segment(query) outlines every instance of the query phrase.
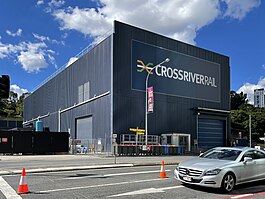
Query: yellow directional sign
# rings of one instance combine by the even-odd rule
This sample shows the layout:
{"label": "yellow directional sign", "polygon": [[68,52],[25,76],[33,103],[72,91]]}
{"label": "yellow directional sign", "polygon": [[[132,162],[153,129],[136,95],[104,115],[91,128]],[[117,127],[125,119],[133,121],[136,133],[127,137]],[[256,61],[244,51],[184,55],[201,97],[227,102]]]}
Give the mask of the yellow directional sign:
{"label": "yellow directional sign", "polygon": [[145,130],[143,129],[133,128],[128,129],[133,132],[135,132],[139,134],[144,134]]}

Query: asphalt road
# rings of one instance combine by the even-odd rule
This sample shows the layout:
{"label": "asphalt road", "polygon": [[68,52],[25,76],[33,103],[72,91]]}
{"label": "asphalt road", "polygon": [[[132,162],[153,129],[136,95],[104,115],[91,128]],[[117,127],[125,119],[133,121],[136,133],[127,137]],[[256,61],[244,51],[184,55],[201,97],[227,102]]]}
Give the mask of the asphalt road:
{"label": "asphalt road", "polygon": [[[194,198],[209,199],[242,198],[265,198],[265,181],[261,181],[257,183],[253,183],[236,187],[234,191],[229,194],[223,194],[219,191],[214,189],[195,187],[188,187],[184,186],[173,178],[173,171],[176,166],[168,165],[165,167],[168,178],[159,178],[160,166],[145,166],[121,168],[114,168],[90,170],[55,172],[48,172],[27,174],[26,181],[31,193],[12,198],[23,199],[36,199],[43,198],[47,199],[51,198],[62,199],[68,199],[109,198],[137,198],[144,199],[165,198],[190,199]],[[3,183],[6,182],[7,184],[6,188],[17,190],[20,178],[20,175],[1,175],[0,185],[3,190]],[[11,198],[5,195],[0,192],[0,198]]]}
{"label": "asphalt road", "polygon": [[131,157],[121,156],[115,158],[110,156],[86,155],[43,155],[35,156],[31,156],[0,156],[0,165],[1,163],[0,171],[11,170],[17,169],[21,170],[24,166],[26,169],[43,168],[54,167],[77,166],[101,165],[114,164],[115,162],[118,164],[124,163],[143,164],[161,164],[162,159],[167,163],[176,164],[182,161],[192,158],[192,156],[135,156]]}

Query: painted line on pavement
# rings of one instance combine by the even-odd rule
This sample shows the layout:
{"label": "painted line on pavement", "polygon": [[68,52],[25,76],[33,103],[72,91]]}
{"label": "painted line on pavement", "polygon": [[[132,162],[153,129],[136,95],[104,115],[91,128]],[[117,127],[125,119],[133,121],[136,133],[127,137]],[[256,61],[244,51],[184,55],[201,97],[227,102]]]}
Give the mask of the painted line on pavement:
{"label": "painted line on pavement", "polygon": [[235,199],[247,197],[255,195],[253,194],[241,194],[243,195],[239,195],[231,197],[231,199]]}
{"label": "painted line on pavement", "polygon": [[[132,172],[122,173],[106,174],[101,175],[89,176],[84,176],[72,177],[57,179],[54,181],[67,180],[73,180],[78,179],[89,178],[98,177],[96,176],[101,177],[106,177],[117,176],[130,175],[145,174],[152,173],[156,173],[160,172],[160,170],[157,170],[153,171],[146,171]],[[167,171],[172,171],[170,170],[164,170]]]}
{"label": "painted line on pavement", "polygon": [[[238,195],[237,198],[246,199],[254,198],[259,197],[263,197],[264,199],[265,193],[265,192],[259,192],[261,193],[257,193],[251,194],[252,193],[248,194]],[[231,197],[231,199],[235,199],[237,197],[233,196],[235,197]]]}
{"label": "painted line on pavement", "polygon": [[124,185],[126,184],[141,183],[153,181],[158,181],[170,179],[171,178],[156,178],[154,179],[140,180],[134,181],[130,181],[114,183],[107,184],[91,185],[87,186],[73,187],[68,188],[56,189],[40,191],[37,193],[47,193],[63,191],[67,191],[80,189],[93,188],[102,187],[111,186]]}
{"label": "painted line on pavement", "polygon": [[[112,164],[108,165],[99,165],[83,166],[67,167],[63,167],[47,168],[29,169],[27,169],[27,173],[33,173],[48,172],[61,171],[78,170],[96,169],[107,168],[111,168],[128,167],[132,167],[135,165],[131,164]],[[0,171],[0,175],[15,174],[20,174],[21,172],[21,170],[13,170],[11,171]]]}
{"label": "painted line on pavement", "polygon": [[168,190],[173,189],[182,188],[185,186],[179,185],[177,186],[166,187],[160,188],[151,188],[143,189],[135,191],[123,193],[122,194],[110,195],[112,196],[107,196],[108,198],[117,197],[125,196],[140,195],[147,194],[158,193],[162,193],[166,192],[163,190]]}
{"label": "painted line on pavement", "polygon": [[254,193],[242,194],[238,195],[240,194],[234,195],[230,195],[222,197],[215,198],[218,199],[247,199],[254,198],[258,197],[265,196],[265,192],[261,192],[259,193]]}
{"label": "painted line on pavement", "polygon": [[0,190],[7,199],[22,199],[22,197],[18,195],[12,187],[0,176]]}
{"label": "painted line on pavement", "polygon": [[[99,171],[108,170],[112,170],[127,169],[131,169],[142,168],[142,166],[138,167],[139,166],[131,166],[131,164],[127,164],[130,166],[125,165],[127,166],[112,167],[108,168],[98,168],[100,167],[94,168],[84,169],[80,169],[80,171],[84,170],[85,171],[87,170],[92,171],[96,171],[101,170]],[[36,172],[32,172],[32,169],[26,169],[27,174],[38,175],[43,175],[43,173],[51,173],[55,174],[64,173],[71,173],[79,171],[77,170],[79,169],[67,170],[50,171]],[[3,172],[2,175],[0,170],[0,175],[3,176],[21,176],[21,170],[20,172],[15,174],[15,173],[12,172],[14,174],[10,174],[11,172]],[[144,168],[153,168],[158,166],[156,165],[152,165],[154,166],[144,166]],[[176,167],[173,165],[169,165],[166,167]],[[31,172],[28,172],[28,170],[31,170]],[[16,171],[18,171],[17,169]]]}

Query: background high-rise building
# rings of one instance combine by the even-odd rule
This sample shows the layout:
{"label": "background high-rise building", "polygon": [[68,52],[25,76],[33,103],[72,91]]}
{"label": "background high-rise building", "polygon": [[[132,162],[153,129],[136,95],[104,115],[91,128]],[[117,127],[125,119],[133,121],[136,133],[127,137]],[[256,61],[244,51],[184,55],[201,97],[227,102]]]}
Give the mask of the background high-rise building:
{"label": "background high-rise building", "polygon": [[265,102],[264,98],[265,100],[264,94],[265,96],[264,89],[264,88],[260,89],[255,89],[254,92],[254,106],[257,107],[261,107],[259,108],[265,107]]}

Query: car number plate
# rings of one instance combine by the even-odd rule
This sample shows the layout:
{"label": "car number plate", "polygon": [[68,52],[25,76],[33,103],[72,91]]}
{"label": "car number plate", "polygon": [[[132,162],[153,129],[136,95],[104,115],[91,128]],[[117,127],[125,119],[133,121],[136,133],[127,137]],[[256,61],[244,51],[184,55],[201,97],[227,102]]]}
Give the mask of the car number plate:
{"label": "car number plate", "polygon": [[188,176],[184,176],[183,179],[183,180],[191,182],[192,180],[192,178]]}

